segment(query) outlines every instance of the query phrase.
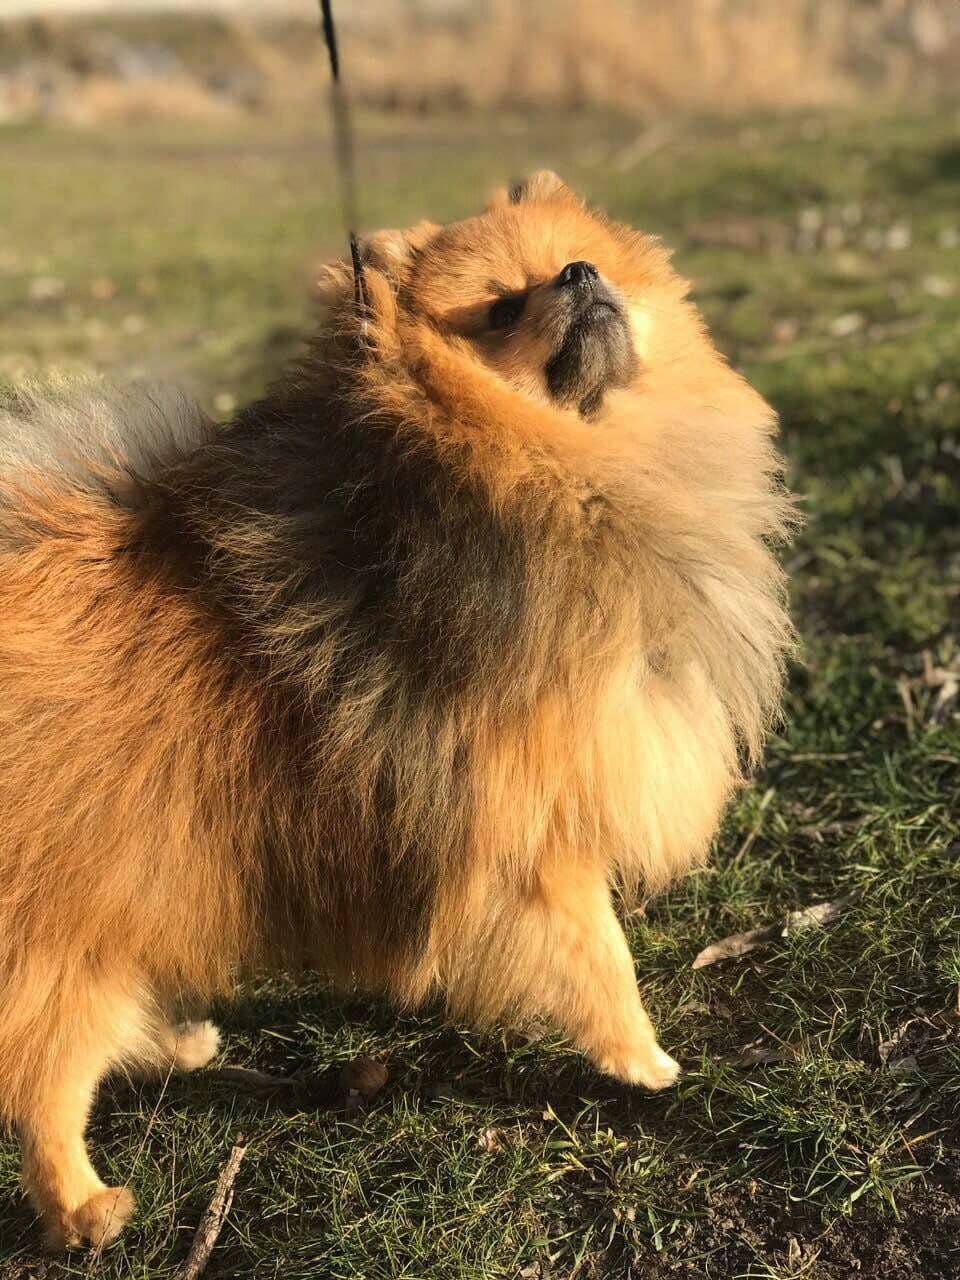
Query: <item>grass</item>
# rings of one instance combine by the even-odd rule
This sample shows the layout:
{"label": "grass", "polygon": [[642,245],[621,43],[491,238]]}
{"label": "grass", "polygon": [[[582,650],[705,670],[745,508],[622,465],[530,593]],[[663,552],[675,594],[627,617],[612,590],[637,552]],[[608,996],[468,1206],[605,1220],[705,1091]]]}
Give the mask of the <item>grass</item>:
{"label": "grass", "polygon": [[[760,1280],[792,1276],[931,1280],[960,1272],[960,1180],[956,1175],[960,1110],[960,718],[923,672],[960,662],[960,144],[952,111],[918,105],[910,111],[684,123],[646,156],[616,119],[365,121],[361,178],[367,227],[469,212],[493,182],[551,162],[612,212],[666,236],[725,349],[781,411],[792,485],[804,495],[809,524],[788,558],[805,662],[793,671],[785,727],[771,743],[765,768],[725,821],[712,865],[628,921],[641,984],[685,1073],[677,1090],[652,1098],[599,1079],[557,1040],[490,1039],[367,1003],[332,1000],[321,985],[261,984],[220,1014],[230,1061],[309,1081],[308,1093],[264,1098],[204,1074],[158,1087],[109,1082],[91,1124],[97,1159],[113,1181],[130,1181],[141,1203],[137,1225],[99,1260],[44,1261],[18,1188],[15,1146],[0,1144],[0,1277],[170,1277],[181,1260],[236,1132],[252,1139],[231,1214],[206,1276],[346,1280],[487,1280],[522,1277]],[[308,325],[310,265],[342,243],[321,118],[307,129],[156,127],[93,136],[27,128],[5,134],[4,220],[0,228],[0,377],[15,377],[52,364],[178,374],[217,413],[263,386]],[[690,961],[707,943],[853,891],[858,896],[831,927],[793,933],[743,957],[694,971]],[[361,1051],[384,1059],[391,1081],[366,1111],[344,1110],[336,1081],[340,1065]]]}

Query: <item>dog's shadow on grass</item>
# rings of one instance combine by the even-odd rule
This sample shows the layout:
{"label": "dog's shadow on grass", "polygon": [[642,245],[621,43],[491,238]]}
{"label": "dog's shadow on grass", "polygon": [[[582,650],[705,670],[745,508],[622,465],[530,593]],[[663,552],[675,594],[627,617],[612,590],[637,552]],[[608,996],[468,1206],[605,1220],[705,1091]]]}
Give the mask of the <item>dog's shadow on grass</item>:
{"label": "dog's shadow on grass", "polygon": [[[640,1116],[655,1124],[654,1112],[666,1116],[668,1094],[659,1099],[600,1075],[573,1049],[544,1027],[481,1034],[450,1026],[439,1007],[411,1014],[367,997],[333,995],[318,980],[299,985],[273,983],[246,991],[237,1000],[210,1011],[222,1034],[222,1050],[210,1068],[147,1082],[116,1076],[106,1090],[115,1105],[129,1105],[134,1094],[148,1113],[154,1106],[191,1107],[232,1117],[235,1124],[269,1125],[270,1117],[315,1112],[356,1123],[363,1106],[341,1079],[345,1066],[363,1054],[385,1065],[388,1080],[370,1108],[401,1099],[420,1106],[463,1103],[473,1108],[505,1108],[539,1116],[549,1107],[565,1123],[595,1103],[611,1123],[631,1124]],[[107,1119],[111,1101],[98,1103],[97,1113]]]}
{"label": "dog's shadow on grass", "polygon": [[[396,1141],[391,1158],[417,1165],[418,1124],[409,1125],[409,1112],[421,1112],[428,1147],[434,1129],[451,1149],[475,1146],[486,1125],[518,1127],[535,1147],[577,1132],[587,1141],[582,1156],[591,1168],[592,1131],[600,1134],[597,1158],[604,1167],[603,1131],[644,1144],[668,1140],[677,1126],[676,1107],[685,1105],[673,1089],[657,1097],[601,1077],[575,1051],[542,1028],[483,1036],[448,1025],[439,1009],[412,1015],[367,998],[334,996],[317,982],[273,983],[247,990],[237,1001],[210,1011],[223,1032],[223,1051],[211,1068],[146,1081],[115,1074],[102,1087],[89,1128],[91,1151],[105,1175],[130,1180],[139,1197],[138,1221],[105,1264],[110,1275],[125,1249],[145,1250],[160,1264],[184,1258],[209,1201],[212,1183],[238,1136],[244,1134],[255,1153],[240,1176],[246,1222],[270,1223],[263,1229],[284,1236],[286,1219],[269,1216],[271,1179],[297,1184],[286,1155],[314,1142],[367,1141],[379,1152]],[[30,1208],[21,1200],[5,1217],[0,1263],[36,1262],[39,1236]],[[389,1076],[382,1092],[365,1104],[349,1098],[340,1077],[343,1066],[363,1053],[384,1063]],[[244,1264],[243,1243],[228,1233],[219,1246],[216,1275],[239,1274]],[[403,1111],[402,1138],[390,1112]],[[294,1216],[288,1229],[301,1230]],[[176,1166],[176,1194],[170,1179]]]}
{"label": "dog's shadow on grass", "polygon": [[[36,1217],[24,1194],[5,1194],[2,1212],[2,1230],[0,1234],[0,1277],[28,1277],[32,1280],[43,1280],[58,1273],[53,1270],[47,1271],[41,1251],[41,1236]],[[22,1272],[17,1269],[19,1263],[25,1267]]]}

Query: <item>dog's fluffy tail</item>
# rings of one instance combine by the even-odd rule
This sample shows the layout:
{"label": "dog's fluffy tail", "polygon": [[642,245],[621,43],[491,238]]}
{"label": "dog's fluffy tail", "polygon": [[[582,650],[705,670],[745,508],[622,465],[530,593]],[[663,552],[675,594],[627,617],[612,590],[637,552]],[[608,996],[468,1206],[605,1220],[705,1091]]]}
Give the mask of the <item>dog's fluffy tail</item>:
{"label": "dog's fluffy tail", "polygon": [[211,436],[212,424],[193,399],[174,386],[140,381],[121,386],[103,378],[67,379],[52,378],[0,390],[0,477],[12,483],[41,475],[90,490],[102,491],[117,473],[148,479],[161,466],[192,451]]}

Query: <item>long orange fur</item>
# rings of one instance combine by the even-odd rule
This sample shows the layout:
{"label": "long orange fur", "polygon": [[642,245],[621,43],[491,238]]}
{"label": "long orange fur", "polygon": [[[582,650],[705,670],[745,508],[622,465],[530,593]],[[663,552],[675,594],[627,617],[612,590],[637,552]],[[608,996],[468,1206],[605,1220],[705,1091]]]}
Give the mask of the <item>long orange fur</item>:
{"label": "long orange fur", "polygon": [[[82,1139],[96,1083],[109,1069],[200,1065],[217,1050],[215,1028],[180,1018],[251,970],[313,965],[409,1003],[440,995],[454,1013],[482,1023],[518,1014],[549,1015],[600,1068],[625,1080],[661,1088],[676,1077],[641,1004],[611,892],[653,891],[704,859],[723,808],[776,713],[790,630],[771,544],[790,527],[768,407],[716,353],[659,244],[591,212],[552,175],[542,173],[468,222],[372,236],[365,253],[372,308],[363,355],[346,269],[330,271],[325,323],[304,363],[237,423],[217,430],[172,393],[25,389],[0,412],[7,436],[42,442],[7,447],[0,480],[0,1114],[21,1133],[26,1184],[53,1244],[111,1239],[133,1208],[129,1191],[103,1186]],[[591,420],[553,403],[543,384],[544,339],[535,308],[564,262],[589,258],[627,301],[638,369],[631,385],[612,388]],[[479,332],[493,280],[502,288],[531,288],[530,317],[501,339]],[[410,534],[392,543],[392,511],[409,511]]]}

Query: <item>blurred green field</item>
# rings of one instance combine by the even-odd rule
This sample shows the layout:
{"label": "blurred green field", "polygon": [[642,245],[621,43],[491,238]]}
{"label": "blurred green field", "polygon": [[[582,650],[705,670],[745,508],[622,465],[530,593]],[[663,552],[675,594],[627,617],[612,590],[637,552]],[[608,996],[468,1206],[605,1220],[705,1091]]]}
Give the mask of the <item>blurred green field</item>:
{"label": "blurred green field", "polygon": [[[159,1087],[109,1082],[91,1128],[97,1159],[112,1181],[130,1181],[141,1203],[137,1225],[100,1259],[45,1260],[18,1188],[15,1146],[0,1143],[0,1277],[170,1277],[183,1257],[234,1135],[251,1138],[231,1214],[206,1276],[418,1280],[851,1277],[922,1280],[960,1275],[960,118],[954,110],[916,107],[909,113],[811,114],[736,122],[683,121],[641,132],[614,119],[361,120],[361,180],[366,228],[474,210],[493,184],[549,163],[610,212],[667,238],[724,348],[781,411],[791,485],[805,496],[806,530],[787,558],[805,657],[792,676],[786,726],[771,744],[766,767],[726,821],[712,865],[628,921],[640,979],[668,1047],[687,1069],[677,1090],[651,1098],[601,1080],[551,1036],[533,1043],[478,1037],[439,1020],[328,997],[322,986],[262,985],[219,1013],[229,1062],[302,1079],[304,1091],[264,1098],[210,1072]],[[311,322],[309,288],[317,263],[343,245],[322,110],[315,120],[280,127],[172,125],[90,134],[27,127],[4,132],[0,268],[0,379],[15,379],[52,366],[177,376],[221,417],[278,372]],[[743,957],[694,971],[690,962],[705,944],[855,891],[858,896],[832,926],[795,932]],[[391,1081],[366,1112],[345,1110],[336,1081],[340,1065],[362,1050],[385,1060]]]}

